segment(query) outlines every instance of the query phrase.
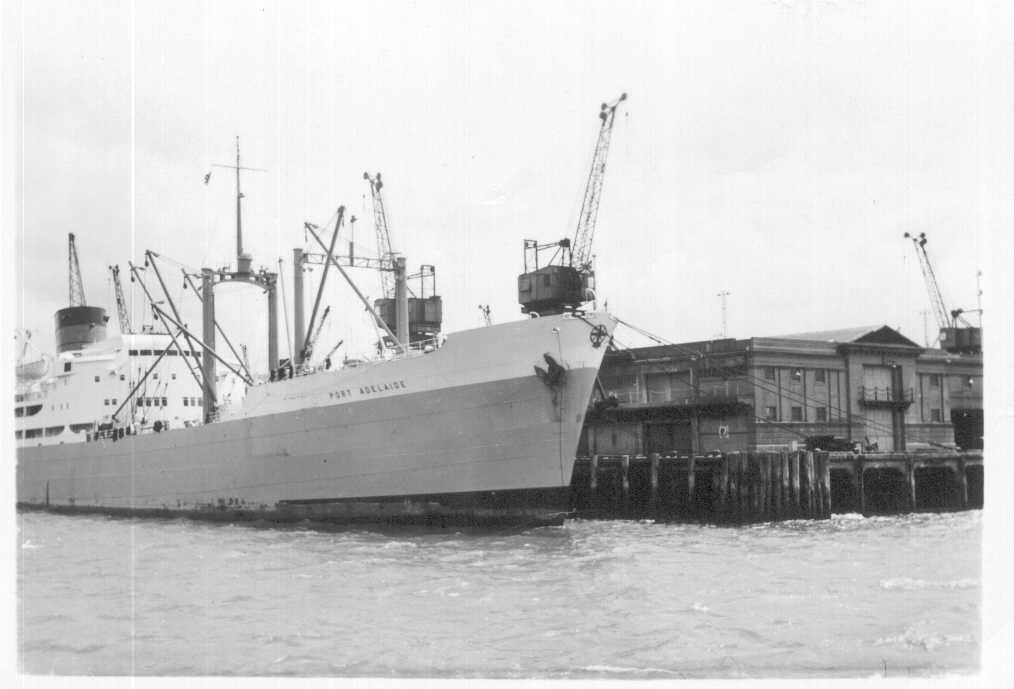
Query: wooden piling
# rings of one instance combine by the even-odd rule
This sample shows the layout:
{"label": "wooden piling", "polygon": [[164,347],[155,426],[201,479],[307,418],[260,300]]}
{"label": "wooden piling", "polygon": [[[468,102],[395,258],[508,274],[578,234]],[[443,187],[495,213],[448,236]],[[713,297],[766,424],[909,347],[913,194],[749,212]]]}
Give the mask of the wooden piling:
{"label": "wooden piling", "polygon": [[686,487],[687,489],[687,497],[686,506],[687,512],[692,514],[696,513],[696,502],[695,498],[696,486],[696,457],[692,455],[688,458]]}
{"label": "wooden piling", "polygon": [[589,505],[594,509],[598,507],[600,503],[598,493],[598,476],[599,454],[592,454],[590,462],[590,476],[589,480],[590,496]]}
{"label": "wooden piling", "polygon": [[750,488],[750,517],[755,520],[761,512],[760,487],[760,456],[751,452],[748,456],[748,484]]}
{"label": "wooden piling", "polygon": [[624,515],[628,514],[630,509],[630,490],[629,477],[630,455],[623,455],[621,465],[621,510]]}
{"label": "wooden piling", "polygon": [[916,461],[910,456],[904,466],[904,477],[906,480],[909,496],[909,509],[916,512]]}
{"label": "wooden piling", "polygon": [[741,512],[740,491],[740,473],[739,469],[740,463],[740,456],[738,452],[729,457],[729,517],[733,520],[738,520]]}
{"label": "wooden piling", "polygon": [[783,516],[782,493],[782,460],[780,454],[775,454],[771,456],[773,473],[772,480],[773,506],[775,519],[779,519]]}
{"label": "wooden piling", "polygon": [[749,521],[752,507],[751,500],[751,465],[749,453],[743,453],[740,457],[740,473],[739,477],[740,485],[740,496],[741,498],[740,511],[741,516],[744,521]]}
{"label": "wooden piling", "polygon": [[825,453],[825,468],[823,482],[824,480],[824,491],[826,498],[825,508],[826,512],[826,518],[831,518],[833,506],[832,502],[831,481],[831,476],[830,472],[831,466],[831,459],[829,454]]}
{"label": "wooden piling", "polygon": [[759,456],[760,466],[760,480],[759,484],[760,502],[760,512],[759,514],[762,519],[767,519],[770,513],[769,506],[770,457],[768,454],[764,453]]}
{"label": "wooden piling", "polygon": [[791,499],[791,461],[788,452],[782,452],[780,456],[782,476],[782,483],[781,490],[782,494],[783,516],[785,518],[792,516]]}
{"label": "wooden piling", "polygon": [[814,468],[815,470],[814,477],[816,493],[816,512],[815,517],[820,519],[824,518],[826,499],[824,492],[824,471],[826,464],[826,455],[822,452],[814,452]]}
{"label": "wooden piling", "polygon": [[855,467],[858,497],[859,514],[866,515],[865,487],[865,482],[864,478],[865,470],[865,464],[862,455],[858,455],[856,460]]}
{"label": "wooden piling", "polygon": [[817,519],[826,519],[830,512],[830,496],[827,491],[826,480],[828,472],[827,463],[827,453],[817,453],[813,456],[813,460],[816,464],[816,475],[814,479],[817,485]]}
{"label": "wooden piling", "polygon": [[806,483],[804,504],[806,517],[813,518],[816,512],[815,496],[815,472],[814,453],[811,451],[805,451],[804,460]]}
{"label": "wooden piling", "polygon": [[727,517],[729,509],[729,492],[730,470],[729,464],[730,460],[729,455],[725,455],[720,459],[719,486],[718,494],[719,496],[719,512],[723,517]]}
{"label": "wooden piling", "polygon": [[649,507],[650,512],[654,514],[658,512],[658,478],[660,455],[656,452],[650,454],[650,484]]}
{"label": "wooden piling", "polygon": [[960,506],[963,510],[968,508],[968,485],[965,458],[959,455],[957,462],[957,479],[959,483],[959,494]]}
{"label": "wooden piling", "polygon": [[792,485],[792,507],[793,517],[798,517],[800,513],[800,451],[790,453],[790,466]]}

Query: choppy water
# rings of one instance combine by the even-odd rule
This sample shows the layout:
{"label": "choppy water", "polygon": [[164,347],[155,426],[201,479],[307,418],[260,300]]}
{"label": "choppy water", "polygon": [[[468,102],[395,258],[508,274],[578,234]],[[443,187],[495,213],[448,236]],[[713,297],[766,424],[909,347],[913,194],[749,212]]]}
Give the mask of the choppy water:
{"label": "choppy water", "polygon": [[22,672],[46,674],[428,676],[681,678],[710,677],[919,675],[976,671],[980,646],[981,512],[875,518],[837,516],[829,522],[794,522],[734,528],[628,522],[576,522],[518,533],[333,532],[165,521],[20,514],[19,649]]}

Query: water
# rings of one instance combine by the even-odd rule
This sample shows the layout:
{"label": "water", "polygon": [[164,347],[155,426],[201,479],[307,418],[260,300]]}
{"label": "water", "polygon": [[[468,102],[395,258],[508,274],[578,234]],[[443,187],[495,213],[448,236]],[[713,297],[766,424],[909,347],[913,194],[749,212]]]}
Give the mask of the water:
{"label": "water", "polygon": [[980,648],[981,512],[870,518],[844,514],[826,522],[792,522],[733,528],[629,522],[568,522],[564,526],[509,533],[323,531],[27,513],[19,514],[19,652],[22,671],[35,674],[233,675],[619,678],[920,675],[975,672]]}

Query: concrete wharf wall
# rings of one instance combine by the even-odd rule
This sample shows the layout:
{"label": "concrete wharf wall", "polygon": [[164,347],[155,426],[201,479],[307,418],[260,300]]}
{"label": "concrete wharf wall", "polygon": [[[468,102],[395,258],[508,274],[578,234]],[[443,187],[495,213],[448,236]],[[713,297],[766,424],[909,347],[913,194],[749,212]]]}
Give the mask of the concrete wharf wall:
{"label": "concrete wharf wall", "polygon": [[794,452],[736,452],[714,456],[640,455],[595,455],[577,458],[571,482],[571,505],[577,516],[587,518],[644,518],[715,523],[743,523],[793,519],[828,519],[832,513],[891,514],[919,511],[938,511],[980,508],[983,501],[982,453],[892,453],[864,454],[798,451]]}

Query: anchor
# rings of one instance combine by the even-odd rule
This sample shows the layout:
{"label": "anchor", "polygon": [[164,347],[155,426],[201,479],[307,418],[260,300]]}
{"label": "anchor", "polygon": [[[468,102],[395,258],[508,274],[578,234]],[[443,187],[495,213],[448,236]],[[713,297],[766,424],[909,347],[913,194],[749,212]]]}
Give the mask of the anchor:
{"label": "anchor", "polygon": [[567,370],[555,360],[548,352],[543,355],[549,369],[543,368],[537,365],[534,366],[535,373],[546,385],[555,390],[563,381]]}

